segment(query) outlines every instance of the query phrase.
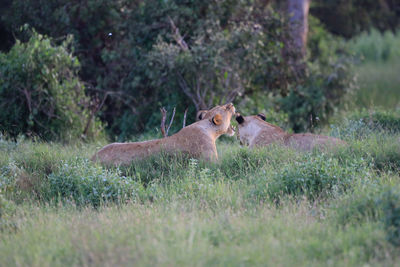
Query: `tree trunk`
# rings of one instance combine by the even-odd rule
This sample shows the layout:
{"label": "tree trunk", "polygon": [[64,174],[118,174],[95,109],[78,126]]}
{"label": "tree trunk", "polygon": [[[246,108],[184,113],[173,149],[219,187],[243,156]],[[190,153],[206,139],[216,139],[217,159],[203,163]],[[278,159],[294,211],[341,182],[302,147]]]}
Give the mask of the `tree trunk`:
{"label": "tree trunk", "polygon": [[306,48],[308,29],[308,18],[309,8],[311,0],[287,0],[287,10],[289,17],[289,28],[292,47],[290,48],[294,49],[294,52],[298,53],[300,57],[304,58],[306,54]]}

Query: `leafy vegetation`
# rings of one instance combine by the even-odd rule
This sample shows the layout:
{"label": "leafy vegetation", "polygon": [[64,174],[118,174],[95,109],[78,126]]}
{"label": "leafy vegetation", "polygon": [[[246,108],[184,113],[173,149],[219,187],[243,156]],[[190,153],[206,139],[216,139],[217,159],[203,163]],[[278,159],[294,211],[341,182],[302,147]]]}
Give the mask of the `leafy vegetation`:
{"label": "leafy vegetation", "polygon": [[[311,117],[319,119],[320,123],[326,123],[344,96],[354,87],[352,81],[353,76],[345,49],[333,35],[329,34],[321,23],[313,23],[310,33],[310,45],[314,47],[312,54],[304,63],[306,71],[297,73],[291,66],[290,58],[295,52],[290,50],[286,44],[288,38],[287,23],[283,14],[267,1],[217,1],[213,0],[203,1],[118,1],[114,2],[93,0],[40,3],[16,0],[6,3],[0,23],[8,31],[12,32],[21,40],[27,41],[27,36],[16,29],[27,23],[42,34],[48,35],[58,44],[70,34],[74,37],[70,44],[80,64],[79,80],[85,84],[84,90],[91,102],[82,100],[90,110],[91,116],[98,117],[106,126],[110,137],[123,140],[158,127],[160,119],[159,108],[164,106],[169,110],[176,106],[176,120],[181,121],[187,107],[189,124],[198,109],[209,108],[220,103],[235,101],[244,110],[257,109],[253,106],[256,102],[258,108],[287,114],[290,127],[296,132],[314,127],[314,123],[309,123]],[[180,129],[175,124],[172,130]]]}
{"label": "leafy vegetation", "polygon": [[93,119],[89,115],[88,105],[90,100],[85,97],[84,86],[77,76],[80,62],[67,50],[73,39],[69,38],[59,46],[53,46],[50,39],[33,31],[29,41],[25,43],[18,41],[7,54],[0,53],[0,106],[2,111],[0,115],[0,131],[6,132],[13,137],[23,134],[31,136],[37,136],[47,140],[70,140],[79,138],[83,135],[93,136],[99,128],[94,122],[91,128],[86,129],[86,125]]}

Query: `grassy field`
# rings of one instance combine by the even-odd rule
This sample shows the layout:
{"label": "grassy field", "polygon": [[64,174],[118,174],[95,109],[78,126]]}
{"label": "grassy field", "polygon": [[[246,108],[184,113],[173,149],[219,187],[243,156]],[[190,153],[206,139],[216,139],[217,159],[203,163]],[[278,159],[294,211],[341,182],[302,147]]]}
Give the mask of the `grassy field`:
{"label": "grassy field", "polygon": [[25,141],[12,142],[2,138],[0,142],[0,266],[69,266],[73,265],[96,266],[134,265],[139,266],[159,265],[178,266],[242,265],[293,266],[326,266],[397,265],[400,259],[400,117],[395,113],[357,114],[350,119],[332,127],[328,134],[340,137],[348,142],[348,147],[325,153],[316,151],[306,154],[274,146],[254,151],[241,147],[235,142],[218,142],[220,163],[209,164],[180,156],[175,157],[160,155],[145,161],[137,162],[126,168],[106,169],[87,160],[102,143],[66,145]]}

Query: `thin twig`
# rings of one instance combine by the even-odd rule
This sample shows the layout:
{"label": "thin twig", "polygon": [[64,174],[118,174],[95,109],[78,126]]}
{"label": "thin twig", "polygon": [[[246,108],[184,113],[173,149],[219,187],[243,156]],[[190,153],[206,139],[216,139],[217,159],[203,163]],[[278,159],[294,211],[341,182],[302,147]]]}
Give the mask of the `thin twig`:
{"label": "thin twig", "polygon": [[173,112],[169,125],[167,129],[166,134],[168,137],[168,133],[169,131],[171,126],[174,119],[175,114],[176,110],[176,109],[174,106]]}
{"label": "thin twig", "polygon": [[162,114],[161,127],[160,125],[161,129],[161,130],[163,137],[167,137],[167,132],[166,134],[165,128],[166,114],[167,112],[163,106],[160,110]]}
{"label": "thin twig", "polygon": [[186,125],[186,119],[188,108],[186,108],[184,114],[183,123],[183,127],[182,127],[183,129]]}

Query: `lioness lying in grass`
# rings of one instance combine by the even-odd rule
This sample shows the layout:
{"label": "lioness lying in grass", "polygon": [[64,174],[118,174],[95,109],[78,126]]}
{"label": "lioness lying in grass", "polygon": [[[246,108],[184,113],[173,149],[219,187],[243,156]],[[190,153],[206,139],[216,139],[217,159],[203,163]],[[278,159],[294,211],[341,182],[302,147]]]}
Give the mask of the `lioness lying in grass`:
{"label": "lioness lying in grass", "polygon": [[171,154],[181,152],[195,158],[202,158],[211,161],[216,161],[218,158],[215,141],[221,135],[231,131],[230,122],[232,117],[235,113],[235,107],[231,103],[222,106],[218,106],[208,111],[202,120],[196,122],[182,129],[177,133],[171,136],[159,139],[141,142],[123,143],[114,143],[107,145],[101,149],[92,157],[92,161],[97,161],[106,165],[127,165],[132,161],[138,159],[142,159],[162,151]]}
{"label": "lioness lying in grass", "polygon": [[248,116],[244,117],[238,113],[236,115],[236,120],[238,124],[237,134],[242,145],[247,145],[251,148],[265,146],[274,143],[280,143],[286,146],[288,146],[301,151],[311,151],[317,147],[321,148],[334,147],[347,144],[345,142],[339,139],[332,137],[307,133],[293,134],[289,134],[279,127],[265,121],[265,117],[262,113],[254,116]]}

